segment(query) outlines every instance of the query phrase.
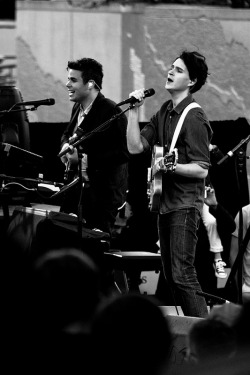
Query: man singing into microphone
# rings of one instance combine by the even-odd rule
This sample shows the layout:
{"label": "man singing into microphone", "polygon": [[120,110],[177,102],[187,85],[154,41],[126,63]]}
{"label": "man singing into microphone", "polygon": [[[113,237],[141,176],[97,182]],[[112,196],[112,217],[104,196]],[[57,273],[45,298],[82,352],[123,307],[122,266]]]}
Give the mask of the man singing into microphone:
{"label": "man singing into microphone", "polygon": [[[156,165],[162,174],[162,193],[160,199],[158,221],[159,238],[164,274],[169,286],[174,293],[175,301],[181,305],[184,315],[199,317],[205,317],[208,311],[205,299],[195,292],[201,291],[194,265],[198,226],[204,201],[205,178],[210,164],[209,145],[212,136],[212,132],[207,117],[200,106],[189,110],[185,118],[175,145],[178,151],[178,163],[167,168],[163,162]],[[204,56],[197,52],[184,51],[173,62],[168,72],[165,88],[171,96],[171,100],[167,100],[144,128],[140,131],[138,122],[139,114],[139,107],[144,103],[144,89],[134,91],[130,95],[138,100],[129,112],[127,135],[127,141],[129,152],[133,154],[152,151],[154,145],[159,145],[164,148],[164,155],[169,153],[171,142],[179,119],[185,108],[194,101],[192,94],[199,90],[205,83],[208,75],[208,68]]]}
{"label": "man singing into microphone", "polygon": [[[82,215],[87,227],[91,229],[98,229],[111,235],[118,211],[125,201],[126,197],[129,153],[127,149],[126,138],[127,118],[124,114],[120,115],[106,126],[101,126],[113,117],[121,113],[121,109],[111,100],[107,98],[101,93],[103,76],[103,69],[101,64],[92,58],[83,58],[76,61],[69,61],[67,68],[68,74],[67,87],[70,101],[74,102],[70,121],[62,136],[61,152],[70,148],[73,150],[61,156],[62,162],[75,171],[75,178],[78,174],[78,157],[80,152],[82,156],[82,166],[83,188],[81,189],[78,183],[75,188],[68,189],[61,208],[62,212],[78,214],[80,194],[82,189]],[[75,148],[71,148],[72,142],[77,141],[80,137],[87,138]]]}

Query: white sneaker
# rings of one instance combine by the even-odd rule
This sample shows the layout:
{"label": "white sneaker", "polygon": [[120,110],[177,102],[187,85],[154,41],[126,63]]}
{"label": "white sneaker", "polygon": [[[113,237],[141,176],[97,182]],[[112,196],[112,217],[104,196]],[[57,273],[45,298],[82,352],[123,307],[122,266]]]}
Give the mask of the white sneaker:
{"label": "white sneaker", "polygon": [[219,260],[215,260],[213,266],[215,270],[215,273],[216,277],[221,278],[225,278],[227,277],[227,273],[226,273],[224,268],[226,265],[226,263],[221,259],[217,259]]}

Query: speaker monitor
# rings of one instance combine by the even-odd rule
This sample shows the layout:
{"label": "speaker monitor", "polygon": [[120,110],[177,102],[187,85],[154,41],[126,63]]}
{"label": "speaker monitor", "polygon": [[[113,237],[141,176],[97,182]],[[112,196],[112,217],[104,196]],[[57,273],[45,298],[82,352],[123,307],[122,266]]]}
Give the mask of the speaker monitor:
{"label": "speaker monitor", "polygon": [[24,207],[18,207],[14,210],[7,232],[8,251],[15,256],[30,260],[34,260],[48,251],[64,248],[77,248],[84,251],[97,263],[101,262],[104,251],[107,251],[109,247],[109,234],[104,232],[95,231],[82,226],[81,239],[78,232],[78,225],[77,218],[64,213],[54,211]]}

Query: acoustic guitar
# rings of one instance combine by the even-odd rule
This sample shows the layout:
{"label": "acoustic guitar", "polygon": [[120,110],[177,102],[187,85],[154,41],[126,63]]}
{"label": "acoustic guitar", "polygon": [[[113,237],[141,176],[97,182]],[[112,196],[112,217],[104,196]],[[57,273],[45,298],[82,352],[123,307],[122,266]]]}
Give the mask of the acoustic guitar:
{"label": "acoustic guitar", "polygon": [[152,150],[151,168],[148,169],[148,189],[149,203],[149,207],[152,212],[158,212],[160,202],[160,198],[162,193],[162,174],[166,172],[171,172],[175,169],[178,159],[178,152],[175,147],[172,152],[168,153],[164,156],[164,148],[155,144],[153,151]]}

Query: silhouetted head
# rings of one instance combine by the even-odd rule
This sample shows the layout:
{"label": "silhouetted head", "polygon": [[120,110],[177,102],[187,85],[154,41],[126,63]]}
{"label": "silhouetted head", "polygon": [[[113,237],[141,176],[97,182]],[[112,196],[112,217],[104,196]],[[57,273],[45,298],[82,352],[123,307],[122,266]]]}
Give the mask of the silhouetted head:
{"label": "silhouetted head", "polygon": [[169,350],[172,339],[168,323],[162,312],[155,302],[145,296],[131,293],[126,295],[121,295],[112,299],[107,301],[99,310],[93,324],[93,338],[95,347],[97,351],[96,361],[98,369],[103,372],[111,374],[148,374],[153,375],[167,363],[169,358]]}
{"label": "silhouetted head", "polygon": [[38,318],[37,324],[44,325],[50,329],[62,329],[69,324],[76,322],[84,322],[92,316],[99,300],[99,274],[96,266],[88,255],[76,249],[67,248],[63,249],[52,250],[43,255],[35,262],[31,281],[33,282],[32,288],[34,296],[34,307]]}

